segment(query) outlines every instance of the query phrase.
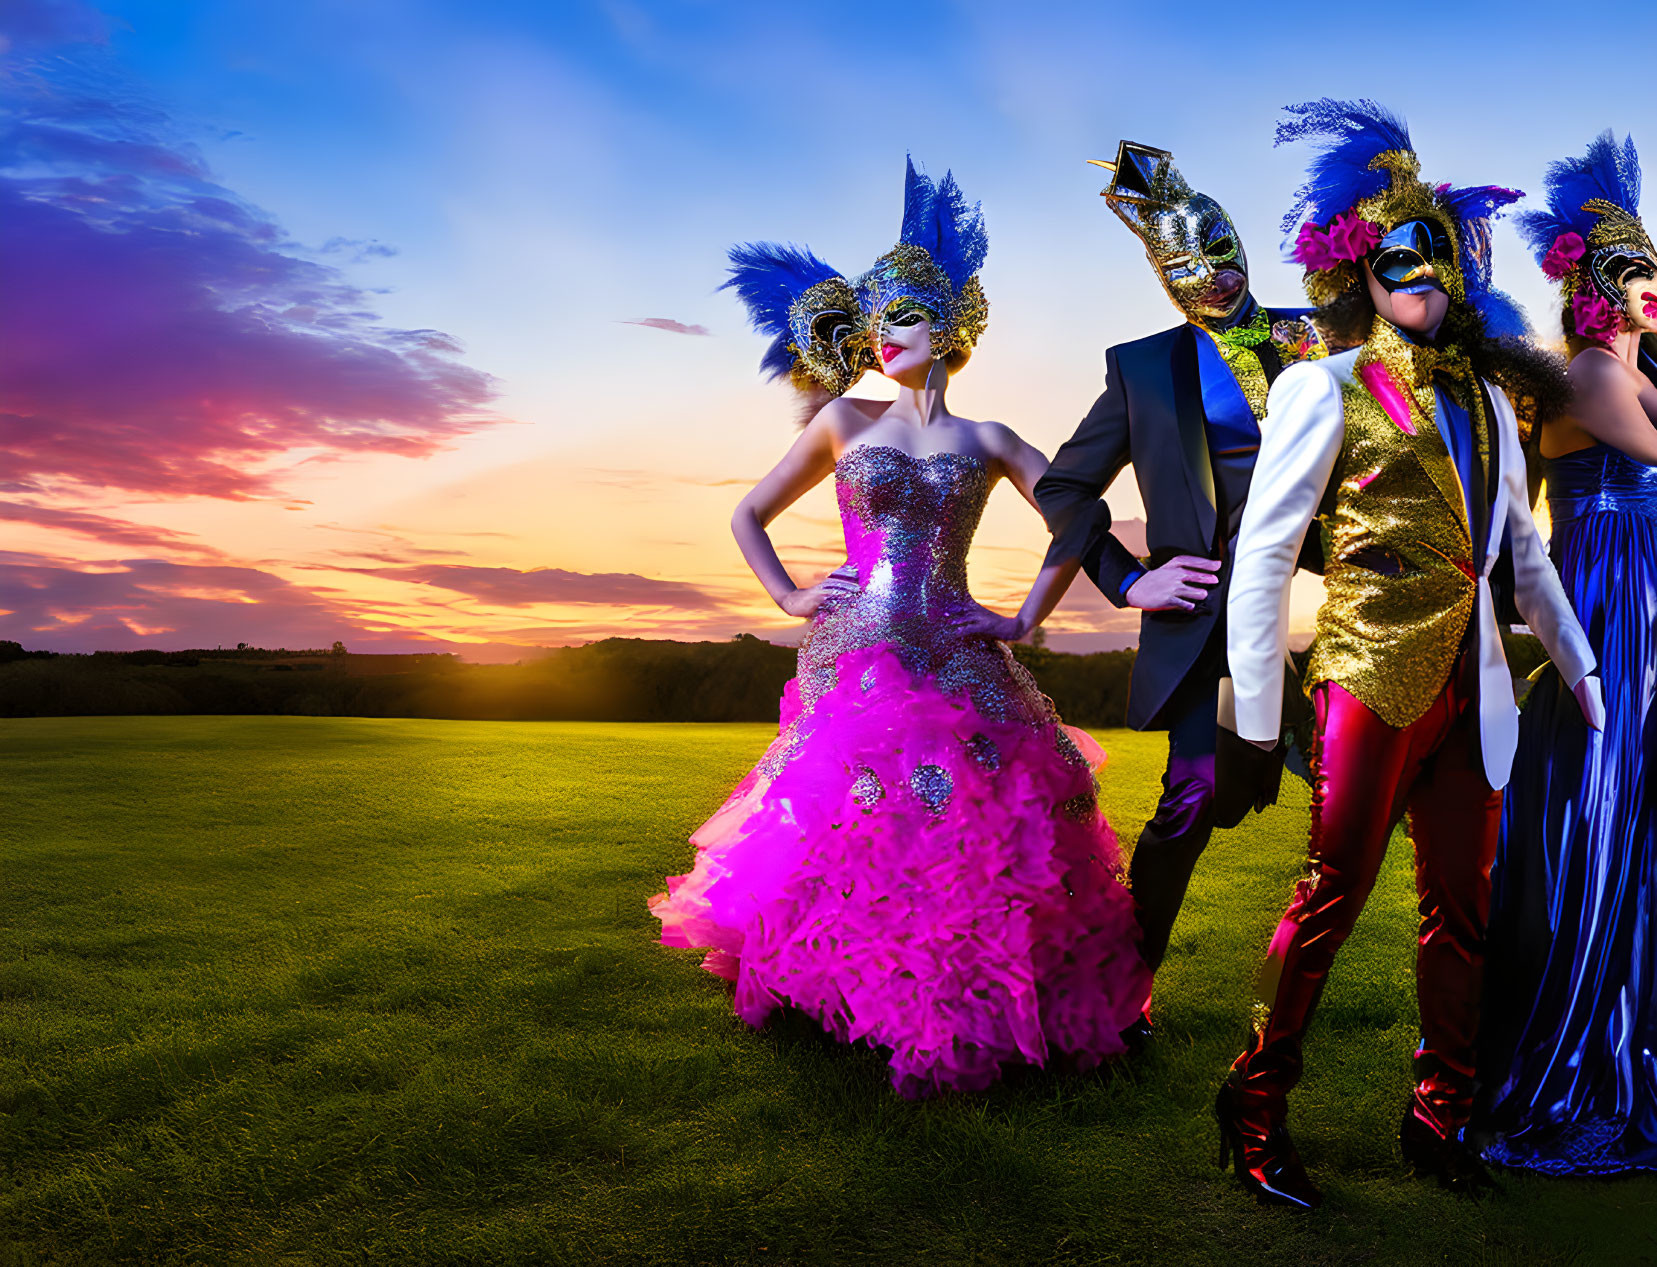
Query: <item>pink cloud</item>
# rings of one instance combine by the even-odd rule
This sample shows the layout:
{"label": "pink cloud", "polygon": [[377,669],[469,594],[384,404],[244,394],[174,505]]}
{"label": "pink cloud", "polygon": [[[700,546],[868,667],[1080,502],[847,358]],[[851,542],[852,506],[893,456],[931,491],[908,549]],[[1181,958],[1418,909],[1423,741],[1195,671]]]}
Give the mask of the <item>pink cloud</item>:
{"label": "pink cloud", "polygon": [[699,324],[688,324],[666,318],[653,317],[638,319],[626,319],[619,323],[648,327],[674,333],[697,336],[709,336],[711,331]]}
{"label": "pink cloud", "polygon": [[236,645],[239,641],[265,647],[314,648],[340,640],[353,650],[387,652],[454,651],[474,659],[513,659],[536,649],[501,642],[479,645],[446,641],[411,631],[368,628],[361,615],[338,601],[258,569],[223,565],[193,565],[150,560],[125,560],[94,571],[67,567],[52,561],[13,552],[0,554],[0,613],[0,638],[18,641],[28,648],[75,652],[153,648],[169,650]]}
{"label": "pink cloud", "polygon": [[[243,498],[272,492],[262,466],[291,449],[320,450],[325,456],[376,451],[420,457],[497,420],[483,411],[494,390],[490,377],[460,362],[457,342],[438,331],[387,328],[367,306],[367,297],[334,267],[308,259],[269,216],[213,181],[197,154],[171,136],[168,120],[95,64],[81,65],[73,51],[54,50],[0,81],[0,109],[13,116],[0,139],[0,276],[0,485],[68,483],[162,494]],[[31,4],[37,29],[71,9]]]}
{"label": "pink cloud", "polygon": [[[482,641],[461,642],[403,629],[378,627],[371,611],[334,591],[303,586],[253,567],[131,559],[74,567],[34,555],[0,550],[0,639],[16,640],[27,648],[72,652],[150,648],[168,650],[230,646],[245,642],[262,647],[323,648],[340,639],[354,652],[454,652],[469,660],[500,662],[533,656],[548,646],[565,645],[613,635],[726,638],[751,626],[748,622],[712,611],[691,611],[662,627],[625,622],[595,606],[591,622],[526,626],[492,631]],[[642,597],[648,590],[623,591],[623,602],[664,602]],[[799,629],[790,624],[777,627],[783,636],[797,635]],[[588,578],[603,584],[617,578]]]}
{"label": "pink cloud", "polygon": [[73,533],[118,546],[183,551],[220,557],[219,551],[182,533],[79,510],[54,508],[21,503],[0,501],[0,521],[24,522]]}
{"label": "pink cloud", "polygon": [[244,641],[260,645],[323,646],[362,629],[327,599],[260,570],[242,567],[179,564],[154,560],[127,560],[98,571],[71,568],[15,554],[0,562],[0,608],[10,613],[0,618],[0,635],[30,646],[59,650],[231,645]]}

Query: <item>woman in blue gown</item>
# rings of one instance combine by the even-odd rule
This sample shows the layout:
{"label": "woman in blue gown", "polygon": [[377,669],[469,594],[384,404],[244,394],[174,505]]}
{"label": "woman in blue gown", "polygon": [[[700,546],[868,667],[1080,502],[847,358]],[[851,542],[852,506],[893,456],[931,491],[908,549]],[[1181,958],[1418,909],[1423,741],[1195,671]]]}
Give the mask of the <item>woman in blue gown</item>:
{"label": "woman in blue gown", "polygon": [[1589,731],[1570,693],[1551,666],[1541,674],[1526,706],[1495,868],[1480,1073],[1486,1160],[1553,1174],[1594,1175],[1657,1167],[1657,807],[1645,777],[1657,752],[1657,717],[1651,708],[1657,677],[1657,391],[1646,333],[1657,330],[1657,253],[1638,218],[1639,167],[1631,139],[1619,146],[1607,131],[1582,156],[1553,164],[1547,174],[1549,206],[1518,221],[1549,277],[1560,283],[1574,397],[1568,414],[1544,426],[1542,437],[1555,564],[1599,658],[1606,712],[1604,731]]}

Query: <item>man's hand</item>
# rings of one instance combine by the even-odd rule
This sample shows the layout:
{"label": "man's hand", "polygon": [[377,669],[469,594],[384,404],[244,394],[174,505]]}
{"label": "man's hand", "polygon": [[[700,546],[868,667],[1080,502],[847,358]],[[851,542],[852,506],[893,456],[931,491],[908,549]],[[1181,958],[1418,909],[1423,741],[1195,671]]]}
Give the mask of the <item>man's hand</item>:
{"label": "man's hand", "polygon": [[1124,597],[1130,607],[1148,611],[1177,610],[1190,611],[1207,596],[1209,590],[1218,580],[1219,561],[1192,556],[1178,556],[1143,575],[1130,586]]}
{"label": "man's hand", "polygon": [[1605,715],[1600,682],[1597,674],[1591,673],[1580,679],[1572,689],[1575,697],[1590,728],[1596,730],[1604,730]]}
{"label": "man's hand", "polygon": [[985,634],[1003,642],[1016,642],[1029,632],[1020,616],[1003,616],[975,602],[971,602],[954,617],[951,623],[955,633],[962,636]]}

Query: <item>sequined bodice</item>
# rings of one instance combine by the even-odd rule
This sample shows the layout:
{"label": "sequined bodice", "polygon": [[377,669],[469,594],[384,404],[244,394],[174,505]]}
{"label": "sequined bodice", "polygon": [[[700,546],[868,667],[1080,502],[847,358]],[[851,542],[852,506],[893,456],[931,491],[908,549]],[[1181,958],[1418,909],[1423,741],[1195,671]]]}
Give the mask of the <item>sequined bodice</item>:
{"label": "sequined bodice", "polygon": [[889,446],[864,445],[851,447],[836,465],[836,483],[850,569],[856,569],[857,594],[832,593],[819,610],[801,648],[797,680],[802,708],[808,711],[838,682],[838,664],[845,653],[878,646],[890,649],[913,675],[927,678],[947,694],[965,693],[984,716],[1043,724],[1053,720],[1052,706],[1002,644],[984,635],[965,636],[955,629],[952,618],[969,602],[965,558],[986,502],[991,479],[984,461],[957,452],[916,457]]}
{"label": "sequined bodice", "polygon": [[1546,461],[1545,470],[1549,509],[1556,530],[1561,526],[1590,513],[1615,512],[1657,517],[1657,468],[1638,462],[1613,446],[1598,444]]}
{"label": "sequined bodice", "polygon": [[836,466],[836,484],[849,561],[856,568],[865,603],[878,604],[894,617],[926,617],[966,599],[966,555],[986,502],[989,485],[988,473],[982,459],[954,452],[915,457],[889,446],[862,445],[848,449]]}

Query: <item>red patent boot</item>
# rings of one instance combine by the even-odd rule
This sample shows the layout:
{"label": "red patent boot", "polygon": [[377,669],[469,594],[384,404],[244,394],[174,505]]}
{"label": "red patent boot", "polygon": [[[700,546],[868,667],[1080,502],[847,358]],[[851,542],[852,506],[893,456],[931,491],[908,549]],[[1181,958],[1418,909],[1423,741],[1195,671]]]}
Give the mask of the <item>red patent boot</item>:
{"label": "red patent boot", "polygon": [[1261,1204],[1279,1204],[1301,1209],[1313,1209],[1321,1205],[1322,1195],[1309,1178],[1285,1127],[1279,1123],[1264,1139],[1242,1131],[1233,1085],[1228,1082],[1222,1085],[1215,1102],[1215,1112],[1220,1132],[1220,1166],[1233,1165],[1237,1177]]}

